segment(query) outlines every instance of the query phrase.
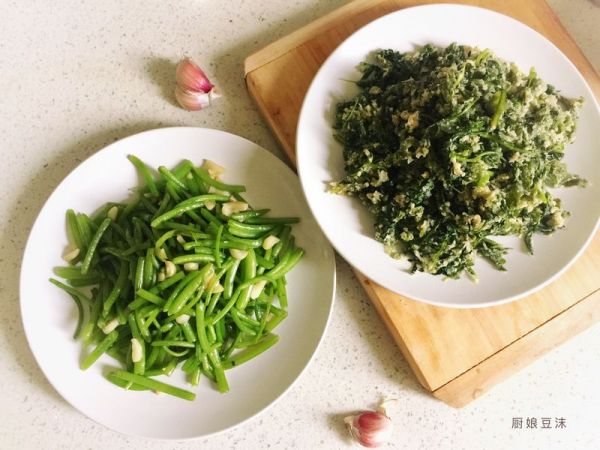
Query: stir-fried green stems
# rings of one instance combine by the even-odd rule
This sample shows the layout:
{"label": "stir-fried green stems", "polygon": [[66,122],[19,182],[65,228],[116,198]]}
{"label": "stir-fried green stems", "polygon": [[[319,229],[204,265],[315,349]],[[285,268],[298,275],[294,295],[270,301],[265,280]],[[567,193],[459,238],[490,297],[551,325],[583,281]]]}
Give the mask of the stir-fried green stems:
{"label": "stir-fried green stems", "polygon": [[222,392],[228,392],[229,386],[225,371],[259,355],[279,341],[273,330],[287,315],[288,300],[285,276],[302,257],[304,251],[295,245],[290,226],[298,222],[296,217],[268,217],[268,209],[252,209],[240,195],[246,190],[244,186],[224,183],[217,178],[222,168],[208,161],[204,167],[196,167],[187,160],[171,170],[163,166],[158,168],[158,175],[134,155],[129,157],[145,182],[138,190],[136,199],[127,204],[108,203],[93,217],[67,210],[67,228],[70,245],[65,254],[68,266],[55,268],[55,274],[66,281],[49,280],[72,297],[77,307],[78,321],[74,337],[91,346],[84,353],[80,368],[87,369],[106,353],[119,362],[123,370],[115,370],[106,375],[107,380],[123,389],[161,392],[192,401],[196,394],[151,378],[162,375],[170,375],[180,363],[192,386],[197,386],[203,373]]}

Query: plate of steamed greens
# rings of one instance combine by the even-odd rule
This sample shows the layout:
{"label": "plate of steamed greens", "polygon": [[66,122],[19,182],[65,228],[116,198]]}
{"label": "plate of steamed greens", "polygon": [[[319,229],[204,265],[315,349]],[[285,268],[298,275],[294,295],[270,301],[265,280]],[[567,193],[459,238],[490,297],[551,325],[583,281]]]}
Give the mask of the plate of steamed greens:
{"label": "plate of steamed greens", "polygon": [[600,210],[600,111],[594,95],[573,64],[547,39],[516,20],[485,9],[454,5],[430,5],[401,10],[373,21],[349,37],[327,59],[314,78],[303,103],[297,133],[298,172],[309,205],[329,241],[346,260],[373,281],[401,295],[439,306],[472,307],[496,305],[530,294],[554,280],[576,260],[596,232]]}
{"label": "plate of steamed greens", "polygon": [[188,439],[219,432],[245,421],[276,401],[294,382],[309,363],[323,335],[332,308],[335,285],[335,264],[332,250],[309,211],[294,173],[279,159],[250,141],[222,131],[196,128],[167,128],[149,131],[123,139],[99,151],[73,170],[49,197],[32,228],[23,259],[21,277],[21,311],[28,342],[41,369],[58,392],[77,409],[99,423],[125,434],[166,439]]}

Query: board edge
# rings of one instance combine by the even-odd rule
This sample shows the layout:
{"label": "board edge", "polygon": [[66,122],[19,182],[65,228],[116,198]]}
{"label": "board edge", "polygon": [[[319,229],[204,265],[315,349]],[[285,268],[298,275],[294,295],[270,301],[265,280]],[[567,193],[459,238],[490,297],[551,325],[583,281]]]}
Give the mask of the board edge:
{"label": "board edge", "polygon": [[[600,321],[600,288],[585,297],[530,331],[463,373],[432,392],[436,398],[453,407],[460,408],[475,400],[495,386],[568,340]],[[550,321],[554,324],[551,332],[546,326]]]}

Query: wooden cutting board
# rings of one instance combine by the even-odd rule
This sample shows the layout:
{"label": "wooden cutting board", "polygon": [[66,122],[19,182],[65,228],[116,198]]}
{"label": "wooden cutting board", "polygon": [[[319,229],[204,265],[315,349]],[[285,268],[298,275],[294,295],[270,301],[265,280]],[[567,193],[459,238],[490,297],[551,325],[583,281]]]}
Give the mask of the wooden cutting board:
{"label": "wooden cutting board", "polygon": [[[499,382],[566,340],[600,320],[600,234],[598,234],[583,255],[563,276],[538,293],[506,305],[476,309],[454,309],[430,306],[393,293],[372,282],[361,274],[357,274],[369,297],[398,344],[422,386],[436,397],[453,406],[462,407]],[[248,57],[245,62],[245,74],[248,89],[275,135],[289,156],[294,162],[296,125],[303,98],[314,75],[327,56],[347,37],[360,27],[380,16],[405,7],[434,2],[402,0],[355,0]],[[537,30],[560,48],[578,68],[600,99],[600,78],[544,0],[455,1],[485,7],[513,17]]]}

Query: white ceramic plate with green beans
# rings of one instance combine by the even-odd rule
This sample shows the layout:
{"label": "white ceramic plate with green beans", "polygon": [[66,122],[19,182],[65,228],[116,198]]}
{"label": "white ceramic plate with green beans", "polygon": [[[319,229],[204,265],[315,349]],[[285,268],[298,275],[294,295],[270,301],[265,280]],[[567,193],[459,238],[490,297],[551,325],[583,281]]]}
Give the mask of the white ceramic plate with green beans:
{"label": "white ceramic plate with green beans", "polygon": [[25,250],[21,275],[21,306],[23,322],[29,344],[41,369],[58,392],[77,409],[99,423],[125,434],[164,439],[190,439],[220,432],[249,419],[276,401],[298,378],[312,358],[325,331],[332,307],[335,288],[335,264],[332,250],[309,211],[295,174],[279,159],[248,140],[220,131],[197,128],[166,128],[141,133],[112,144],[83,162],[53,191],[34,224]]}

